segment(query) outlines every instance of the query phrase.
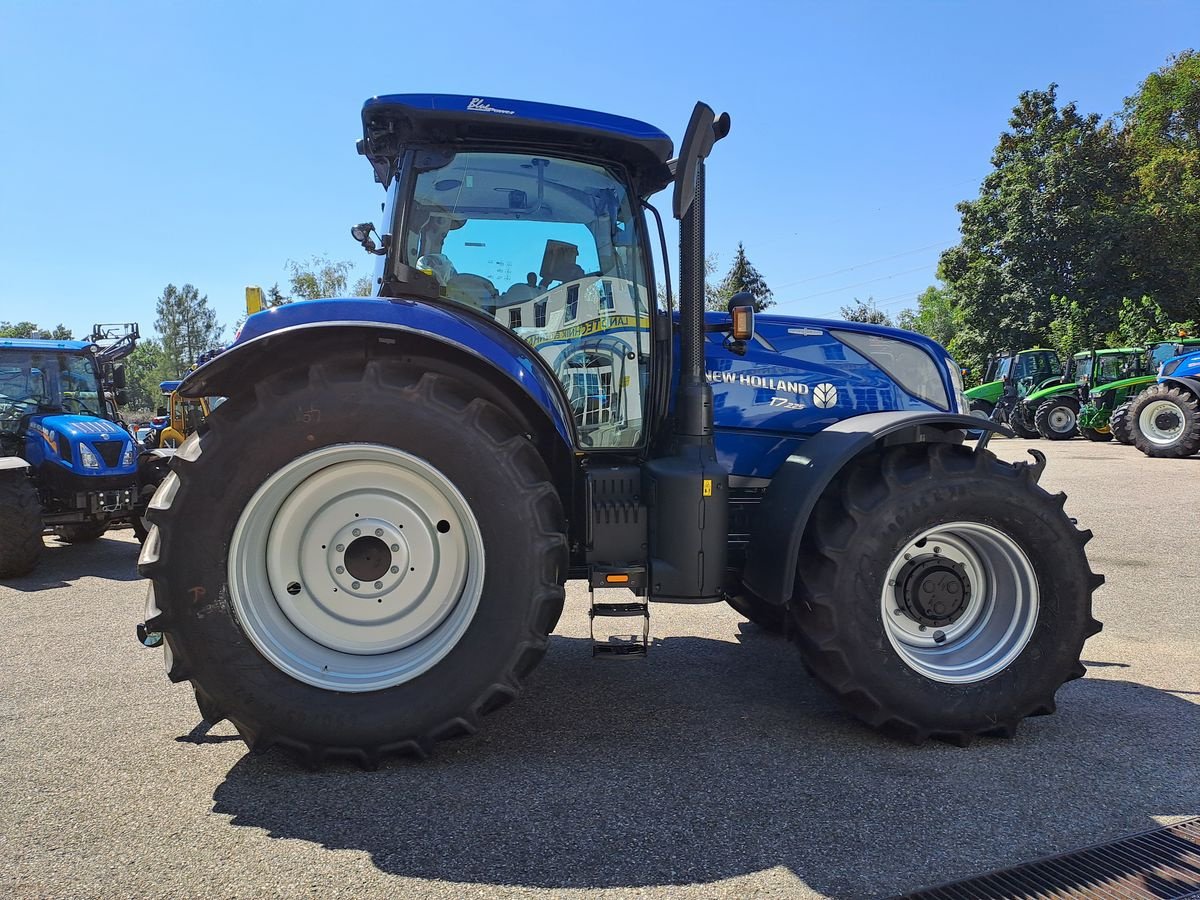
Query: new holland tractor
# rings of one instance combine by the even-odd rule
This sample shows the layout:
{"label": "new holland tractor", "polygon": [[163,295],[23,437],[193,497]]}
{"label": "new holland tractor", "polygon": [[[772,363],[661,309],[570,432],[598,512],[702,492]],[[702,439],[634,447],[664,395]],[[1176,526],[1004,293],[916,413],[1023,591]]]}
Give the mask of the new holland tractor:
{"label": "new holland tractor", "polygon": [[[252,748],[283,745],[314,766],[332,755],[370,766],[391,753],[426,754],[439,739],[476,732],[482,717],[513,699],[550,644],[570,579],[587,580],[595,656],[623,660],[647,653],[653,603],[731,603],[757,623],[789,632],[813,674],[865,723],[910,741],[1013,734],[1024,717],[1052,712],[1060,685],[1083,674],[1081,647],[1101,626],[1092,616],[1092,593],[1104,580],[1091,572],[1083,548],[1089,538],[1038,483],[1045,461],[1002,463],[986,445],[1003,426],[969,416],[957,365],[937,343],[911,332],[854,323],[755,314],[749,294],[734,297],[729,313],[704,313],[705,160],[730,120],[697,103],[677,156],[667,134],[641,121],[573,108],[480,96],[388,95],[366,101],[360,145],[387,197],[382,227],[365,222],[351,232],[377,259],[378,296],[293,303],[251,316],[231,347],[184,378],[182,395],[228,398],[179,449],[147,513],[153,525],[139,562],[151,585],[139,639],[164,648],[169,679],[190,682],[205,720],[229,719]],[[680,230],[680,298],[674,313],[661,220],[649,199],[664,189]]]}
{"label": "new holland tractor", "polygon": [[1128,420],[1134,443],[1142,452],[1152,457],[1181,458],[1200,453],[1200,349],[1193,344],[1192,351],[1171,357],[1162,363],[1155,383],[1138,394],[1129,405]]}
{"label": "new holland tractor", "polygon": [[132,350],[138,334],[134,325],[131,334],[110,343],[94,334],[92,340],[0,339],[0,577],[16,577],[34,570],[43,549],[43,533],[49,531],[70,544],[97,540],[113,521],[129,517],[137,485],[138,449],[105,395],[110,386],[117,402],[123,401],[124,371],[115,361]]}
{"label": "new holland tractor", "polygon": [[1065,440],[1074,437],[1078,432],[1078,417],[1081,408],[1088,398],[1092,384],[1106,383],[1141,372],[1143,348],[1127,347],[1085,350],[1074,355],[1061,382],[1030,393],[1016,404],[1010,418],[1010,422],[1018,422],[1026,429],[1034,428],[1041,437],[1051,440]]}
{"label": "new holland tractor", "polygon": [[1039,436],[1036,428],[1026,426],[1021,416],[1011,416],[1013,408],[1028,394],[1061,384],[1064,378],[1064,368],[1056,351],[1044,348],[1031,348],[1014,353],[1010,351],[989,357],[983,383],[964,392],[972,414],[1009,425],[1018,437],[1035,438]]}
{"label": "new holland tractor", "polygon": [[1173,341],[1160,341],[1147,348],[1143,361],[1134,374],[1106,383],[1098,383],[1091,391],[1087,402],[1079,410],[1078,423],[1080,433],[1091,440],[1104,442],[1114,439],[1123,444],[1134,444],[1134,434],[1128,414],[1133,401],[1142,390],[1156,383],[1157,374],[1165,363],[1175,357],[1200,350],[1200,339],[1180,339]]}

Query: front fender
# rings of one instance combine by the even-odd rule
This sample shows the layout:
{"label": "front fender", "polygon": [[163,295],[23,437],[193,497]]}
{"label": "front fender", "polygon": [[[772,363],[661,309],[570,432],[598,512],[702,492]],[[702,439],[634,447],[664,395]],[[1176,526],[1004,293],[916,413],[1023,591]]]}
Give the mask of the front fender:
{"label": "front fender", "polygon": [[187,376],[178,390],[183,397],[234,396],[288,364],[320,358],[333,342],[342,340],[371,355],[422,356],[451,361],[505,387],[505,391],[525,413],[543,416],[568,448],[575,446],[574,420],[556,379],[539,355],[512,333],[484,315],[450,305],[402,299],[356,298],[296,302],[268,310],[250,317],[233,345]]}
{"label": "front fender", "polygon": [[846,419],[814,435],[789,457],[774,475],[752,520],[743,582],[750,591],[772,604],[784,605],[792,595],[801,539],[819,497],[842,469],[855,458],[881,444],[914,443],[945,441],[961,443],[967,431],[985,431],[1013,436],[1005,426],[978,417],[938,413],[895,411],[866,414]]}
{"label": "front fender", "polygon": [[1180,387],[1190,392],[1198,398],[1200,398],[1200,379],[1183,376],[1167,376],[1159,379],[1159,383]]}
{"label": "front fender", "polygon": [[6,472],[10,471],[15,472],[19,471],[27,475],[31,469],[31,464],[22,458],[17,456],[11,456],[9,457],[0,457],[0,472]]}

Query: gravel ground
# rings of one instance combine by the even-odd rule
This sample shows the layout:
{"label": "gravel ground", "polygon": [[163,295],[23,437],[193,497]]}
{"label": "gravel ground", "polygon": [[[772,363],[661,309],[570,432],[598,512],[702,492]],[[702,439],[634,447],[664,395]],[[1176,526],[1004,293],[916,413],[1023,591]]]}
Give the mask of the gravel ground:
{"label": "gravel ground", "polygon": [[[984,740],[965,750],[937,743],[915,748],[878,737],[843,714],[805,673],[793,647],[763,633],[723,606],[653,608],[655,647],[646,661],[591,661],[587,639],[586,589],[574,583],[552,648],[519,702],[492,716],[480,736],[447,744],[429,762],[395,761],[374,773],[339,766],[309,773],[276,752],[251,757],[226,723],[205,732],[187,687],[165,681],[161,652],[142,650],[132,636],[146,592],[134,569],[138,549],[130,531],[116,531],[90,547],[50,544],[36,575],[0,585],[0,896],[66,896],[575,897],[882,897],[1200,814],[1200,535],[1194,525],[1200,502],[1200,460],[1149,460],[1131,447],[1037,442],[1051,459],[1042,483],[1071,495],[1066,509],[1097,534],[1089,549],[1094,568],[1109,577],[1096,602],[1106,629],[1084,648],[1089,674],[1060,691],[1058,714],[1029,721],[1014,740]],[[1033,442],[997,440],[993,448],[1011,460]]]}

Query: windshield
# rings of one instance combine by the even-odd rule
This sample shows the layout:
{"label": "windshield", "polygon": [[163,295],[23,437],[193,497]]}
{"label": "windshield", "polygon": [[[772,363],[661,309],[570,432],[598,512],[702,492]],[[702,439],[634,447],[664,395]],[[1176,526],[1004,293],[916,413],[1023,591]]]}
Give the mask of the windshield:
{"label": "windshield", "polygon": [[1097,361],[1094,383],[1099,385],[1130,377],[1138,374],[1139,368],[1138,354],[1115,354],[1100,356]]}
{"label": "windshield", "polygon": [[1076,367],[1075,374],[1075,381],[1081,383],[1085,383],[1089,381],[1092,368],[1092,358],[1089,354],[1075,358],[1075,363]]}
{"label": "windshield", "polygon": [[15,431],[20,417],[37,412],[64,412],[100,416],[100,402],[95,368],[89,356],[51,351],[21,350],[0,350],[0,425],[6,431]]}
{"label": "windshield", "polygon": [[649,306],[652,297],[634,205],[621,180],[603,167],[577,161],[507,153],[441,153],[437,167],[418,172],[408,207],[396,261],[434,275],[446,298],[491,317],[530,344],[555,372],[569,400],[581,444],[588,447],[633,447],[643,441],[643,415],[649,378]]}

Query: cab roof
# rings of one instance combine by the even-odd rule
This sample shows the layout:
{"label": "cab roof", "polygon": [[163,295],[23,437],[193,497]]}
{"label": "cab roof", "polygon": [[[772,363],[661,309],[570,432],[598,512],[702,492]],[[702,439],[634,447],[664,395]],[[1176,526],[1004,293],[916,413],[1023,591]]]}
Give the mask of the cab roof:
{"label": "cab roof", "polygon": [[162,393],[165,394],[169,394],[177,390],[182,382],[179,380],[174,380],[161,382],[159,386]]}
{"label": "cab roof", "polygon": [[594,159],[619,163],[629,169],[639,192],[646,197],[668,185],[673,177],[667,163],[674,155],[671,138],[655,126],[626,117],[558,105],[493,97],[439,94],[391,94],[368,99],[362,108],[363,138],[358,144],[359,153],[367,157],[375,170],[377,181],[387,187],[394,175],[400,153],[410,145],[510,147],[534,152],[560,150]]}
{"label": "cab roof", "polygon": [[87,341],[19,338],[0,338],[0,348],[11,349],[52,350],[61,350],[71,352],[84,352],[93,347],[92,343]]}

